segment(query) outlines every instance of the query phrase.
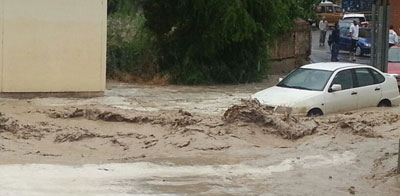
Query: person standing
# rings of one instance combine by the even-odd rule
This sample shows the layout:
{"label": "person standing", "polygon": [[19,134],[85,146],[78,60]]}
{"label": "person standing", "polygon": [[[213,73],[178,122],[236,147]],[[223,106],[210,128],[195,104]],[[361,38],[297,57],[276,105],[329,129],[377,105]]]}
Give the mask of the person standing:
{"label": "person standing", "polygon": [[327,33],[329,26],[328,22],[325,19],[325,17],[323,17],[319,24],[320,36],[319,46],[325,46],[326,33]]}
{"label": "person standing", "polygon": [[349,29],[350,36],[352,40],[352,44],[350,50],[350,61],[356,61],[355,52],[356,54],[357,47],[359,36],[359,26],[357,21],[355,19]]}
{"label": "person standing", "polygon": [[338,23],[336,21],[334,29],[331,35],[331,61],[334,62],[338,62],[339,60],[338,58],[340,46],[340,31]]}
{"label": "person standing", "polygon": [[389,34],[389,48],[398,44],[398,36],[396,32],[395,33],[393,25],[390,25]]}

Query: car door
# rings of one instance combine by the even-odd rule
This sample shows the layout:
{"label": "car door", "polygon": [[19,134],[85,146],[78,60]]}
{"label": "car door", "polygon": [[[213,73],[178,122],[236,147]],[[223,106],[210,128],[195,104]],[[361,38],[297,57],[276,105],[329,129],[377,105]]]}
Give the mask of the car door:
{"label": "car door", "polygon": [[350,49],[351,43],[351,39],[349,35],[349,28],[347,27],[342,27],[344,28],[340,28],[340,49],[342,50],[349,51]]}
{"label": "car door", "polygon": [[343,10],[342,8],[338,6],[334,6],[335,14],[335,22],[337,22],[342,19],[343,15],[342,12],[343,14]]}
{"label": "car door", "polygon": [[[325,15],[325,6],[317,6],[316,10],[317,14],[321,20]],[[317,25],[318,27],[318,24]]]}
{"label": "car door", "polygon": [[354,68],[355,73],[356,81],[357,86],[356,91],[358,94],[358,108],[362,108],[376,106],[380,100],[382,95],[381,90],[381,84],[377,82],[373,74],[371,69],[367,68],[356,68],[355,70]]}
{"label": "car door", "polygon": [[335,19],[335,15],[334,11],[333,6],[327,6],[325,7],[326,13],[326,19],[331,27],[332,26],[334,26],[332,25],[336,22]]}
{"label": "car door", "polygon": [[348,69],[337,72],[332,81],[329,85],[329,89],[331,88],[333,84],[339,84],[342,86],[342,90],[334,92],[330,92],[328,91],[324,93],[325,107],[325,113],[339,112],[357,109],[358,94],[354,92],[355,83],[352,71],[351,69]]}

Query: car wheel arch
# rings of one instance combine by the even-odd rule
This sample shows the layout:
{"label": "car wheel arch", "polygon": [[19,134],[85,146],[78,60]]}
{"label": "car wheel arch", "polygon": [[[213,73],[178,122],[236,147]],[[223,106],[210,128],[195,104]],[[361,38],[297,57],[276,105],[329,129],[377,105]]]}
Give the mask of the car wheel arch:
{"label": "car wheel arch", "polygon": [[358,45],[356,49],[356,56],[363,56],[364,55],[362,50],[361,46]]}
{"label": "car wheel arch", "polygon": [[383,99],[379,102],[377,106],[380,107],[391,107],[392,105],[391,101],[389,99],[385,98]]}
{"label": "car wheel arch", "polygon": [[311,109],[307,112],[307,116],[309,117],[314,116],[320,116],[324,114],[322,109],[317,107],[315,107]]}

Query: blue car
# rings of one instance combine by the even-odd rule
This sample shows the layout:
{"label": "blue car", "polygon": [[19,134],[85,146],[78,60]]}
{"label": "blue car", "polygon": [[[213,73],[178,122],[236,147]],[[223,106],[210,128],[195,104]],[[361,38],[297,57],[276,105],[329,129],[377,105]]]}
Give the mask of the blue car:
{"label": "blue car", "polygon": [[[369,28],[360,28],[359,31],[359,39],[357,44],[356,55],[358,56],[362,56],[366,54],[370,54],[371,52],[371,29]],[[349,27],[340,27],[340,50],[349,51],[350,51],[351,47],[352,40],[350,36],[349,29]]]}

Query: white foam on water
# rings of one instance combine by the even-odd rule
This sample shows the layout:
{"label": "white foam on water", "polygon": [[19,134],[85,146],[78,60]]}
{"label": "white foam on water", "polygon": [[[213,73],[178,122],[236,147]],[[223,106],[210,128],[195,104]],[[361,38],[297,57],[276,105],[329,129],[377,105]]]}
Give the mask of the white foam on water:
{"label": "white foam on water", "polygon": [[[195,184],[208,179],[213,176],[224,178],[228,177],[259,178],[265,178],[275,173],[291,171],[296,168],[311,169],[317,169],[323,167],[331,167],[341,165],[347,165],[353,163],[356,157],[354,153],[348,151],[341,154],[323,155],[316,155],[299,158],[294,158],[286,159],[275,165],[263,166],[255,166],[243,164],[227,165],[185,166],[163,165],[146,162],[96,165],[92,164],[76,166],[36,164],[16,165],[0,165],[0,196],[61,196],[68,195],[91,196],[111,196],[140,195],[161,195],[150,190],[151,185],[159,185],[170,186]],[[190,177],[192,181],[176,183],[153,179],[183,178]],[[199,178],[198,182],[194,181],[193,178]],[[148,187],[144,187],[147,182]]]}

